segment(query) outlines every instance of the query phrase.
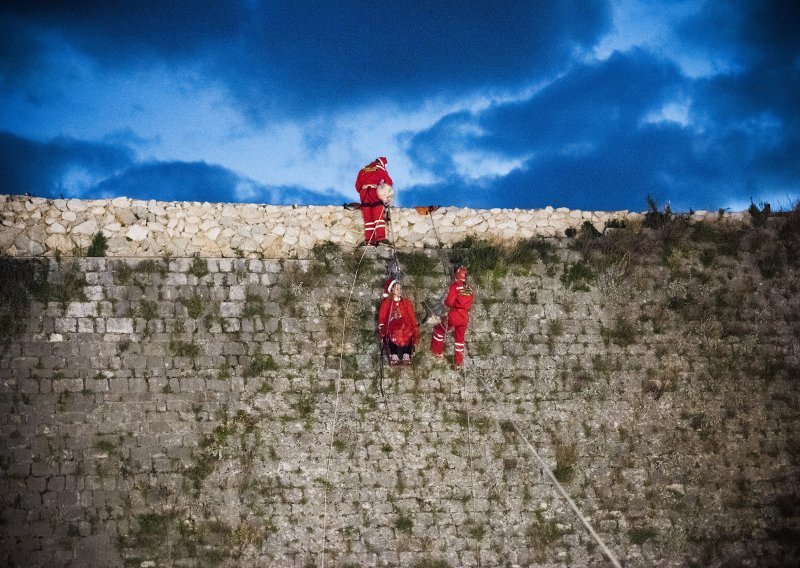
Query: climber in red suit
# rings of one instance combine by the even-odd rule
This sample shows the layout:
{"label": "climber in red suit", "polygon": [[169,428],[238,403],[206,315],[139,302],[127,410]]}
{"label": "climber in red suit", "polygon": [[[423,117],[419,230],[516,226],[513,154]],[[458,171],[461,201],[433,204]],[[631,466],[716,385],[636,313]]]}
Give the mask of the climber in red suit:
{"label": "climber in red suit", "polygon": [[385,284],[384,299],[379,309],[378,326],[378,332],[381,339],[389,349],[389,361],[391,365],[402,364],[411,365],[411,356],[419,339],[419,329],[412,303],[409,299],[402,297],[402,288],[397,279],[391,278]]}
{"label": "climber in red suit", "polygon": [[388,244],[386,237],[386,222],[384,217],[385,203],[379,196],[379,186],[391,187],[393,182],[386,169],[387,158],[381,156],[361,169],[358,174],[355,185],[360,197],[362,214],[364,223],[364,236],[366,245]]}
{"label": "climber in red suit", "polygon": [[431,350],[438,358],[443,358],[446,334],[449,330],[453,330],[454,340],[454,367],[459,368],[463,363],[466,330],[469,322],[469,312],[473,304],[475,295],[472,287],[467,284],[467,269],[461,266],[456,269],[453,282],[450,286],[447,297],[444,302],[449,311],[434,328],[431,343]]}

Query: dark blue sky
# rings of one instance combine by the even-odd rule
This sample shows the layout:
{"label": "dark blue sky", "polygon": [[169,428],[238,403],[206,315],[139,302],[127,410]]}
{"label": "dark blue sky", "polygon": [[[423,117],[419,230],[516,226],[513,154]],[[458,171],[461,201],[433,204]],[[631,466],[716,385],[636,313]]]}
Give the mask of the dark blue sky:
{"label": "dark blue sky", "polygon": [[138,1],[28,2],[6,2],[0,10],[0,192],[56,197],[131,197],[148,199],[317,204],[335,204],[358,199],[352,183],[359,168],[377,156],[387,156],[401,205],[429,204],[537,208],[549,205],[585,209],[645,209],[647,193],[679,210],[745,208],[751,200],[789,207],[800,197],[800,9],[797,1],[736,1],[572,0],[488,2],[408,2]]}

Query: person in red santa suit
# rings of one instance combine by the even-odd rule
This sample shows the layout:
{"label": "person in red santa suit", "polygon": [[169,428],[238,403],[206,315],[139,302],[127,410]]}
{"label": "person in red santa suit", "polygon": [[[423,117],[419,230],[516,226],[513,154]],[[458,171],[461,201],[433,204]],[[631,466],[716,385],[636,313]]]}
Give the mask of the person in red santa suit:
{"label": "person in red santa suit", "polygon": [[391,199],[393,192],[392,188],[393,182],[386,169],[387,157],[379,157],[361,169],[357,176],[355,187],[359,194],[364,225],[364,245],[371,245],[388,244],[386,237],[386,223],[384,214],[387,201]]}
{"label": "person in red santa suit", "polygon": [[413,306],[410,300],[402,296],[402,286],[396,278],[389,278],[385,284],[384,299],[379,309],[378,324],[378,332],[381,339],[389,350],[389,361],[391,365],[402,364],[411,365],[411,356],[419,339],[419,328]]}
{"label": "person in red santa suit", "polygon": [[450,286],[444,304],[450,310],[434,328],[431,341],[431,350],[436,357],[443,358],[447,331],[452,330],[454,338],[454,368],[463,366],[466,332],[469,321],[469,312],[473,304],[475,296],[474,290],[467,282],[467,269],[463,266],[459,266],[454,273],[454,280]]}

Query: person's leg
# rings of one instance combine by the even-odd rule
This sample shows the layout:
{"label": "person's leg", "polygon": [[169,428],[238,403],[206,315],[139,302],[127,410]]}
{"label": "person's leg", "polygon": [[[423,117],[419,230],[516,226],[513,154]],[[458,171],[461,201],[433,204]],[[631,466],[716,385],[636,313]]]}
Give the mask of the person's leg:
{"label": "person's leg", "polygon": [[431,350],[435,355],[439,357],[443,356],[445,344],[446,332],[447,330],[444,324],[441,322],[435,326],[432,333],[431,342]]}
{"label": "person's leg", "polygon": [[401,359],[404,364],[411,364],[411,355],[413,347],[410,343],[406,346],[400,347],[399,350]]}
{"label": "person's leg", "polygon": [[464,357],[465,343],[466,326],[456,326],[454,329],[454,365],[459,366],[463,364]]}
{"label": "person's leg", "polygon": [[390,364],[396,364],[400,362],[400,347],[389,340],[387,343],[388,345],[390,354],[389,357]]}
{"label": "person's leg", "polygon": [[[377,242],[377,235],[375,234],[376,224],[376,213],[382,217],[382,204],[379,199],[375,188],[368,187],[363,189],[359,193],[361,204],[361,210],[364,223],[365,242],[370,243]],[[376,212],[375,203],[381,203],[381,210]]]}
{"label": "person's leg", "polygon": [[369,203],[362,200],[362,204],[361,211],[364,224],[364,238],[367,243],[375,241],[375,222],[373,216],[373,211]]}
{"label": "person's leg", "polygon": [[386,240],[386,222],[384,217],[385,205],[381,202],[376,202],[377,204],[372,206],[372,216],[374,224],[374,238],[375,242],[378,242]]}

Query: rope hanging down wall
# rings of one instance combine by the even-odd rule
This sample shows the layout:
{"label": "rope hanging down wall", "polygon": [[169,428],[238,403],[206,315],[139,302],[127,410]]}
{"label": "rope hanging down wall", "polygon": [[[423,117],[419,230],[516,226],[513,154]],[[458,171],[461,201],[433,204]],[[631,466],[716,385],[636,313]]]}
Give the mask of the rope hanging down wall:
{"label": "rope hanging down wall", "polygon": [[[365,246],[358,263],[344,308],[337,377],[335,387],[334,411],[326,460],[325,473],[323,517],[323,533],[320,565],[325,568],[326,562],[328,494],[330,467],[337,424],[345,342],[347,327],[347,317],[360,270],[368,247]],[[615,568],[621,568],[619,561],[594,529],[589,520],[585,517],[532,444],[509,414],[503,411],[507,421],[512,424],[515,431],[532,453],[546,477],[550,480],[558,492],[564,499],[597,544],[604,555]],[[392,237],[390,246],[395,277],[400,278],[401,271],[397,254],[395,237],[391,222],[391,216],[387,206],[386,215],[390,234]],[[466,414],[468,433],[468,466],[470,470],[471,488],[474,492],[474,475],[471,462],[471,429],[469,408],[464,404]],[[478,379],[495,404],[499,404],[492,388],[479,373],[475,373]],[[471,357],[461,370],[463,380],[461,397],[463,404],[467,381],[467,365],[474,367]],[[381,353],[381,378],[380,391],[386,405],[386,399],[383,389],[383,349]],[[442,245],[432,214],[431,221],[441,251]],[[446,273],[449,274],[449,266],[443,257],[441,257]],[[431,214],[435,209],[426,211]]]}
{"label": "rope hanging down wall", "polygon": [[[557,479],[549,467],[507,411],[502,410],[504,417],[508,423],[512,424],[515,431],[532,453],[546,477],[552,482],[558,492],[568,504],[575,514],[598,545],[603,553],[615,568],[622,568],[618,560],[594,529],[588,519],[582,513],[561,484]],[[475,373],[484,389],[489,395],[494,403],[499,407],[499,402],[492,387],[483,379],[480,373]],[[462,371],[466,382],[467,370],[467,365],[462,366]],[[471,366],[475,366],[470,357],[467,364]]]}

